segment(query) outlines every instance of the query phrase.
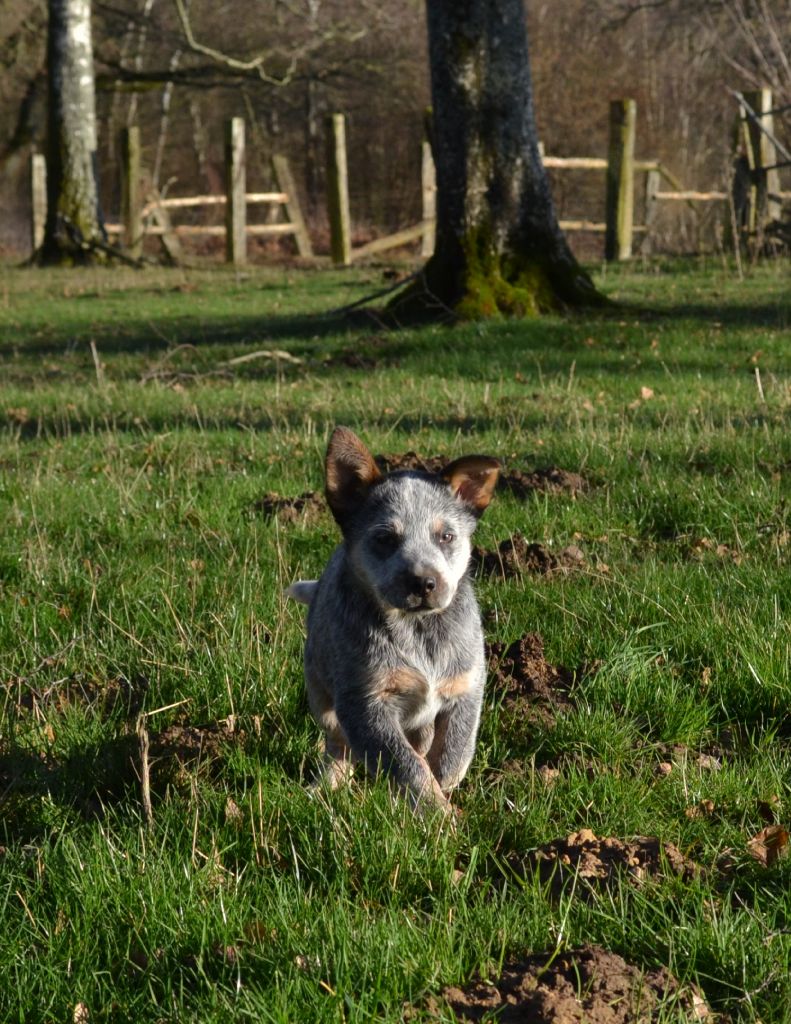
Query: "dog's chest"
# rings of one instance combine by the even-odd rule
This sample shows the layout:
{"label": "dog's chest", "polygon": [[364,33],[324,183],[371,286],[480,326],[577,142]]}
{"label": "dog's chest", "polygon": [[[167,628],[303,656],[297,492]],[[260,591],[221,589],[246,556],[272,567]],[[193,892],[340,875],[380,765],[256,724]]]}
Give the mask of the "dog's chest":
{"label": "dog's chest", "polygon": [[397,704],[404,727],[414,729],[433,721],[443,708],[480,687],[482,672],[474,636],[464,638],[467,642],[452,645],[435,643],[431,637],[428,642],[410,632],[407,639],[396,634],[392,635],[393,645],[392,651],[399,666],[387,672],[382,697]]}

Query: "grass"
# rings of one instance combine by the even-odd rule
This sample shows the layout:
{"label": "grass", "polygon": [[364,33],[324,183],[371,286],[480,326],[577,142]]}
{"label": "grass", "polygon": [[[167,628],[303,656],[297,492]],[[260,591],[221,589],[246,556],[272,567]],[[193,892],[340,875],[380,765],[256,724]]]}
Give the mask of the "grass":
{"label": "grass", "polygon": [[[83,1002],[94,1021],[399,1021],[406,1005],[527,952],[597,942],[646,967],[661,965],[700,984],[713,1008],[737,1021],[787,1022],[791,999],[791,865],[783,857],[767,869],[748,856],[747,842],[764,824],[768,801],[786,827],[791,817],[790,511],[791,397],[787,271],[781,264],[756,269],[741,283],[726,268],[697,262],[609,272],[598,283],[621,304],[608,315],[391,331],[323,314],[380,287],[378,272],[6,271],[0,289],[0,889],[0,1020],[66,1021]],[[261,496],[320,489],[323,449],[336,422],[356,428],[376,452],[456,455],[477,450],[497,455],[513,470],[556,465],[582,473],[593,485],[582,495],[498,496],[478,530],[488,548],[516,530],[549,547],[582,546],[587,568],[567,575],[477,583],[489,640],[509,642],[528,630],[542,633],[549,661],[578,671],[570,711],[548,721],[527,721],[490,689],[475,764],[457,796],[463,813],[455,833],[413,814],[380,783],[316,799],[306,793],[319,739],[301,693],[302,610],[281,598],[290,579],[318,575],[338,536],[328,515],[288,524],[260,513]],[[658,835],[707,869],[697,883],[657,880],[637,889],[626,881],[587,897],[568,889],[559,899],[504,869],[505,858],[584,827],[602,836]],[[136,723],[141,712],[153,741],[169,727],[233,722],[236,730],[182,769],[154,750],[153,820],[147,825],[141,801]],[[675,746],[678,763],[666,777],[656,773]],[[550,785],[538,769],[547,763],[560,771]],[[686,813],[708,799],[711,814]],[[714,751],[720,771],[698,758]]]}

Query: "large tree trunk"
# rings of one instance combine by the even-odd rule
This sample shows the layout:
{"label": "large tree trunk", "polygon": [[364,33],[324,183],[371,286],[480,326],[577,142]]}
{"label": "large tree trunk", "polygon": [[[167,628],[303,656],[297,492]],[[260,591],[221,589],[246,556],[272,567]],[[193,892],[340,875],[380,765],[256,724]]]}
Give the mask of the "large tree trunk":
{"label": "large tree trunk", "polygon": [[96,180],[96,130],[94,73],[91,30],[91,0],[49,0],[48,57],[48,94],[49,102],[47,164],[47,191],[48,211],[41,257],[44,262],[84,262],[95,257],[94,243],[104,241],[104,232],[100,221]]}
{"label": "large tree trunk", "polygon": [[465,319],[503,315],[522,316],[555,308],[601,301],[588,275],[579,267],[559,227],[549,185],[538,150],[523,0],[427,0],[433,110],[433,146],[437,172],[437,239],[435,253],[414,285],[393,303],[394,312],[452,313]]}

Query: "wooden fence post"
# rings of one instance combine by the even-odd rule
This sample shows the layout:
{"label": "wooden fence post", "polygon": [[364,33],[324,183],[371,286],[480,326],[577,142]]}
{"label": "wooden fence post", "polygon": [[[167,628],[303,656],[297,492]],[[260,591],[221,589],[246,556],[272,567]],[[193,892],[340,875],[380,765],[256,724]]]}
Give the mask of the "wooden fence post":
{"label": "wooden fence post", "polygon": [[351,264],[351,246],[347,162],[345,140],[345,118],[343,114],[336,113],[327,116],[327,171],[328,211],[330,223],[331,243],[331,252],[333,264],[347,266]]}
{"label": "wooden fence post", "polygon": [[661,174],[659,170],[649,169],[646,174],[644,201],[644,222],[645,232],[640,247],[641,254],[645,255],[650,253],[653,244],[652,237],[652,232],[658,211],[659,203],[657,196],[661,186]]}
{"label": "wooden fence post", "polygon": [[168,258],[173,265],[178,265],[182,262],[183,256],[180,240],[174,229],[166,207],[160,204],[161,196],[157,190],[152,188],[146,196],[147,203],[152,207],[150,215],[153,222],[160,231],[161,244]]}
{"label": "wooden fence post", "polygon": [[246,263],[246,184],[245,161],[245,126],[243,118],[233,117],[226,124],[225,155],[226,187],[226,261],[237,266]]}
{"label": "wooden fence post", "polygon": [[421,168],[422,190],[422,213],[423,231],[421,243],[421,256],[427,258],[432,256],[435,248],[436,226],[436,173],[431,144],[427,139],[422,142],[422,161]]}
{"label": "wooden fence post", "polygon": [[[760,231],[768,224],[780,218],[781,210],[779,171],[775,166],[777,159],[776,147],[772,139],[740,108],[748,161],[752,176],[750,196],[748,228],[751,232]],[[764,129],[774,136],[774,125],[772,111],[772,91],[769,87],[744,93],[744,100],[754,111]]]}
{"label": "wooden fence post", "polygon": [[288,200],[285,205],[286,216],[288,221],[294,225],[294,233],[298,252],[301,258],[313,259],[313,253],[311,241],[299,202],[295,182],[287,158],[280,154],[274,154],[271,159],[276,188],[288,195]]}
{"label": "wooden fence post", "polygon": [[46,157],[42,154],[34,153],[31,158],[30,172],[31,176],[31,240],[34,253],[38,251],[43,244],[47,210],[46,165]]}
{"label": "wooden fence post", "polygon": [[610,131],[607,174],[605,256],[606,260],[625,260],[631,258],[632,250],[634,195],[634,159],[636,116],[636,102],[631,99],[611,101],[610,108]]}
{"label": "wooden fence post", "polygon": [[121,131],[121,161],[122,179],[121,216],[124,246],[132,258],[139,258],[142,252],[143,230],[140,196],[140,132],[138,126],[130,126]]}

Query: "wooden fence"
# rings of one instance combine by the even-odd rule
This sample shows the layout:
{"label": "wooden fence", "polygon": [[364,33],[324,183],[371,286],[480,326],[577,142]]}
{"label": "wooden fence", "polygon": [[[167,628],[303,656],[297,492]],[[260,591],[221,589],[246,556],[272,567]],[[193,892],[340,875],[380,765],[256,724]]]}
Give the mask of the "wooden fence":
{"label": "wooden fence", "polygon": [[[561,229],[568,231],[604,233],[606,260],[628,260],[632,255],[636,233],[648,239],[655,224],[660,204],[682,202],[694,207],[695,203],[730,202],[736,207],[737,233],[745,238],[761,232],[766,224],[779,217],[779,201],[791,197],[791,193],[779,191],[778,166],[775,155],[779,148],[791,163],[791,158],[773,135],[771,90],[766,89],[738,95],[749,182],[746,198],[721,190],[688,190],[661,161],[635,159],[637,108],[633,99],[616,100],[610,104],[608,157],[560,157],[541,154],[545,168],[605,171],[605,221],[560,220]],[[433,253],[436,215],[434,165],[428,141],[423,143],[422,174],[422,219],[418,224],[353,249],[351,243],[347,162],[345,147],[345,121],[343,115],[335,113],[327,118],[328,160],[328,203],[333,263],[341,265],[422,239],[421,256]],[[644,224],[634,224],[636,175],[644,174]],[[734,178],[734,193],[745,191],[738,182],[738,160]]]}
{"label": "wooden fence", "polygon": [[[560,220],[562,230],[604,233],[606,260],[627,260],[632,256],[635,234],[650,238],[660,203],[730,202],[734,237],[748,238],[762,232],[768,224],[779,219],[781,200],[791,198],[791,193],[779,190],[779,168],[791,166],[791,154],[775,136],[771,89],[734,94],[739,105],[743,154],[736,163],[732,192],[689,190],[660,161],[635,159],[637,108],[633,99],[616,100],[610,104],[608,157],[560,157],[541,154],[545,168],[605,172],[605,221]],[[313,250],[287,159],[279,154],[271,158],[276,191],[254,193],[246,192],[245,127],[243,119],[235,117],[226,123],[225,146],[226,194],[164,197],[152,190],[141,197],[140,135],[136,127],[127,128],[122,135],[122,197],[120,222],[105,225],[109,234],[117,234],[130,257],[140,256],[144,235],[157,235],[170,258],[177,263],[182,257],[180,237],[199,235],[225,236],[227,262],[239,265],[246,261],[248,236],[293,236],[300,256],[312,258]],[[340,267],[420,240],[422,257],[430,256],[434,248],[436,220],[436,178],[430,144],[423,142],[421,177],[422,217],[417,224],[352,248],[344,114],[334,113],[326,118],[327,204],[330,227],[332,263]],[[35,153],[31,163],[32,241],[35,250],[42,242],[46,211],[45,158]],[[191,208],[220,205],[225,207],[225,225],[173,224],[170,212]],[[644,173],[644,224],[634,224],[635,177]],[[264,204],[276,210],[265,223],[248,223],[248,207]],[[286,220],[276,221],[282,211]]]}
{"label": "wooden fence", "polygon": [[[226,125],[225,156],[226,194],[166,197],[151,188],[145,195],[141,194],[140,136],[138,127],[126,128],[121,135],[122,179],[120,220],[104,224],[108,235],[117,237],[126,253],[135,260],[141,255],[144,236],[158,236],[168,257],[175,263],[182,260],[181,238],[187,236],[224,236],[226,241],[226,261],[238,265],[247,259],[247,238],[251,236],[266,237],[293,236],[300,256],[313,259],[313,249],[299,202],[295,184],[286,156],[274,154],[270,163],[278,191],[252,193],[246,191],[244,119],[234,117]],[[42,244],[46,214],[46,165],[43,155],[33,154],[31,162],[31,182],[32,214],[31,239],[34,251]],[[170,212],[192,208],[222,206],[226,209],[224,225],[174,224]],[[275,208],[275,218],[281,210],[285,215],[285,221],[270,220],[264,223],[247,223],[248,206],[262,204]]]}
{"label": "wooden fence", "polygon": [[[300,256],[312,259],[313,251],[287,159],[281,155],[273,155],[271,163],[277,191],[254,193],[246,192],[245,124],[243,118],[231,118],[225,126],[225,172],[226,190],[224,195],[164,197],[151,189],[142,202],[139,192],[141,177],[139,128],[130,126],[122,134],[122,196],[121,223],[105,225],[109,234],[117,234],[131,256],[140,256],[144,235],[158,235],[167,254],[176,263],[182,258],[180,236],[211,235],[226,237],[226,261],[239,266],[247,260],[247,237],[293,236]],[[169,211],[219,205],[225,208],[225,225],[173,224]],[[265,204],[285,211],[285,222],[247,223],[248,206]]]}

